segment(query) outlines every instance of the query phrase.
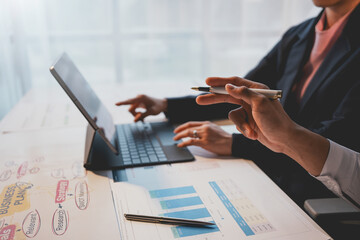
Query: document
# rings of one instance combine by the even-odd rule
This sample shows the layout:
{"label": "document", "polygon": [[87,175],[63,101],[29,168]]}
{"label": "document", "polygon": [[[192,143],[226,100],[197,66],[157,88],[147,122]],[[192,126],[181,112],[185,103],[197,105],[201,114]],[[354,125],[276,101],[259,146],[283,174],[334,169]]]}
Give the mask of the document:
{"label": "document", "polygon": [[[286,239],[330,239],[305,213],[282,192],[265,174],[261,172],[253,162],[240,159],[216,159],[214,155],[208,154],[203,150],[192,147],[197,159],[195,162],[139,168],[117,171],[113,171],[114,179],[111,183],[117,213],[119,220],[122,238],[127,240],[154,239]],[[211,227],[172,226],[168,225],[128,221],[123,217],[124,213],[135,214],[153,215],[183,218],[213,222],[217,225]]]}
{"label": "document", "polygon": [[18,239],[120,239],[117,217],[114,211],[112,196],[108,178],[97,173],[86,171],[83,167],[83,158],[85,129],[71,128],[64,129],[30,132],[19,132],[0,135],[0,150],[1,154],[0,169],[0,238],[12,240]]}

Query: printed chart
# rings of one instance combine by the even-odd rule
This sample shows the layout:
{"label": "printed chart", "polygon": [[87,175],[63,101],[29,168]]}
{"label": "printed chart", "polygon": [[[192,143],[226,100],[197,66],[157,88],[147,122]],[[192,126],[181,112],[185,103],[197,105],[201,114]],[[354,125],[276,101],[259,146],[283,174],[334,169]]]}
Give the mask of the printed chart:
{"label": "printed chart", "polygon": [[[181,187],[162,189],[149,191],[151,198],[156,199],[159,203],[163,211],[162,216],[180,218],[201,220],[204,221],[214,222],[209,212],[205,206],[201,199],[195,190],[193,186],[185,186]],[[172,232],[175,238],[179,238],[203,234],[213,233],[219,231],[219,229],[217,226],[203,227],[198,227],[179,226],[175,227],[172,227]]]}
{"label": "printed chart", "polygon": [[[113,174],[114,179],[111,183],[122,239],[127,240],[153,239],[206,240],[229,239],[274,239],[278,240],[325,239],[330,239],[318,229],[304,213],[267,179],[259,173],[253,170],[252,166],[246,161],[217,161],[199,162],[186,163],[186,168],[180,164],[164,165],[153,167],[136,168],[118,171]],[[124,218],[127,213],[134,214],[180,218],[211,222],[216,224],[210,227],[199,227],[179,226],[129,221]]]}
{"label": "printed chart", "polygon": [[209,182],[210,185],[228,211],[234,219],[243,232],[247,236],[274,231],[276,230],[272,225],[245,195],[241,191],[234,181],[230,180],[224,180],[219,182],[213,181]]}

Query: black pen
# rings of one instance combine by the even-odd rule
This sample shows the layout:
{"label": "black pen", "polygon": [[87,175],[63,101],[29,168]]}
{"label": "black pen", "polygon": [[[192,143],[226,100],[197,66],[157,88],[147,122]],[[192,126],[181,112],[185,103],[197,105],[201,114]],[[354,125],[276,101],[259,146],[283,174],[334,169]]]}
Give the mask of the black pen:
{"label": "black pen", "polygon": [[164,217],[154,216],[143,215],[131,214],[124,214],[124,217],[128,220],[132,221],[136,221],[152,223],[168,224],[179,225],[207,226],[215,225],[215,223],[210,222],[193,220],[189,219],[175,218]]}
{"label": "black pen", "polygon": [[[248,88],[251,90],[264,95],[269,98],[273,99],[277,99],[282,97],[282,90],[276,90],[264,89]],[[198,91],[215,93],[220,94],[224,94],[228,95],[228,93],[225,89],[224,87],[193,87],[190,89]]]}

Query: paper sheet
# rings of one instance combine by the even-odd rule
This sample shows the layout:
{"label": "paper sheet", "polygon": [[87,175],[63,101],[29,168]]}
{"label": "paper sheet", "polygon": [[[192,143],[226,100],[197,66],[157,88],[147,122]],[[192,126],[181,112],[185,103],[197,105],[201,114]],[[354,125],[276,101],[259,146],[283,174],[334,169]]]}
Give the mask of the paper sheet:
{"label": "paper sheet", "polygon": [[[123,182],[112,182],[115,203],[119,219],[122,237],[127,240],[152,239],[286,239],[330,239],[330,237],[323,233],[311,219],[298,207],[250,161],[235,159],[220,159],[212,158],[213,154],[206,154],[206,151],[194,148],[197,152],[197,162],[131,169],[123,171],[115,171],[113,175]],[[187,218],[215,222],[216,227],[191,227],[135,222],[124,220],[123,213],[143,214]]]}
{"label": "paper sheet", "polygon": [[32,130],[36,130],[58,128],[67,127],[82,126],[86,126],[86,120],[79,111],[73,104],[69,102],[65,103],[57,102],[59,103],[40,103],[34,104],[24,103],[16,106],[14,110],[4,118],[0,126],[1,131],[5,133]]}
{"label": "paper sheet", "polygon": [[0,239],[7,239],[120,239],[119,230],[113,204],[112,196],[108,178],[85,170],[82,165],[83,159],[85,129],[70,128],[65,130],[52,130],[33,132],[22,132],[0,135],[0,150],[1,154],[0,169]]}

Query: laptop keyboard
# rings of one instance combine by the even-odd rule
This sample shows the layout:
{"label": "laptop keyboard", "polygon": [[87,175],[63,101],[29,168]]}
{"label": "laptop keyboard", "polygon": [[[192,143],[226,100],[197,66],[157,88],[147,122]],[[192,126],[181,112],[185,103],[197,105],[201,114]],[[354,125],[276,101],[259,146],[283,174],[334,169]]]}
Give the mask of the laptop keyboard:
{"label": "laptop keyboard", "polygon": [[163,151],[161,146],[154,133],[149,123],[138,122],[136,123],[117,125],[118,129],[118,135],[120,150],[124,163],[124,165],[131,165],[142,164],[167,161],[167,158]]}

